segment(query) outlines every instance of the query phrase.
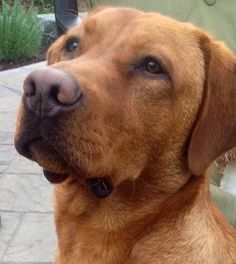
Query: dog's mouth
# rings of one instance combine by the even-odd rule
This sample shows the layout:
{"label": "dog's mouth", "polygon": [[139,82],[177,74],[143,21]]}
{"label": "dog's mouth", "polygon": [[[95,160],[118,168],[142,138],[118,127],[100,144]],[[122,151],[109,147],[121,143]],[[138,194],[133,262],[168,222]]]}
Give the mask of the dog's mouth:
{"label": "dog's mouth", "polygon": [[43,168],[43,173],[46,179],[51,183],[55,184],[60,183],[64,181],[69,177],[69,173],[67,173],[68,169],[64,160],[58,151],[57,151],[51,146],[47,142],[41,135],[32,132],[30,135],[20,135],[15,141],[15,146],[18,153],[26,158],[36,162]]}
{"label": "dog's mouth", "polygon": [[[74,173],[78,176],[78,173],[74,172],[78,170],[78,168],[72,168],[65,160],[62,153],[58,151],[55,147],[42,136],[41,137],[40,132],[34,131],[31,130],[30,134],[23,133],[17,136],[15,142],[15,146],[18,153],[29,159],[34,161],[38,163],[43,169],[43,173],[45,177],[50,183],[57,184],[64,182],[70,175],[70,171]],[[87,187],[91,194],[98,198],[105,198],[111,194],[113,190],[113,186],[112,181],[109,177],[85,177],[84,173],[80,170],[79,176],[85,179]]]}
{"label": "dog's mouth", "polygon": [[42,137],[39,135],[35,135],[32,133],[28,134],[30,135],[21,135],[15,139],[15,147],[18,153],[23,156],[27,158],[28,159],[32,160],[33,156],[31,150],[30,151],[30,146],[34,143],[38,141],[42,141]]}

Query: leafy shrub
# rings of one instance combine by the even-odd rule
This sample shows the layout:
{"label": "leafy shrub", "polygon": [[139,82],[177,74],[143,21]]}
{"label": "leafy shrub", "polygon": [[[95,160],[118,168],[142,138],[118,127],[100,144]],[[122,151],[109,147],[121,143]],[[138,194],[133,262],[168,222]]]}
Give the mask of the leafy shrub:
{"label": "leafy shrub", "polygon": [[93,0],[86,0],[85,2],[87,6],[87,8],[92,9],[90,8],[94,7],[95,2],[94,4],[95,1]]}
{"label": "leafy shrub", "polygon": [[13,6],[3,0],[0,16],[0,60],[15,60],[22,59],[31,58],[35,56],[39,53],[41,45],[42,35],[42,30],[39,25],[37,19],[37,12],[30,6],[27,10],[18,0],[14,0]]}
{"label": "leafy shrub", "polygon": [[54,1],[52,0],[34,0],[33,3],[35,7],[37,7],[38,12],[40,13],[38,14],[53,13],[54,11],[54,4],[53,6]]}
{"label": "leafy shrub", "polygon": [[37,4],[48,5],[48,4],[52,4],[55,2],[52,0],[34,0],[33,2]]}

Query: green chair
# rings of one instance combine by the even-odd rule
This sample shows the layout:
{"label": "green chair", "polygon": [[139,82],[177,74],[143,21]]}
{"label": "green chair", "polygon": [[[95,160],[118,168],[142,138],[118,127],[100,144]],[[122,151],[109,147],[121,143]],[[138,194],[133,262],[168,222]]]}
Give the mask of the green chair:
{"label": "green chair", "polygon": [[236,196],[233,195],[229,193],[227,193],[220,189],[220,180],[222,176],[221,175],[218,169],[214,163],[211,166],[211,182],[210,187],[211,197],[217,206],[223,213],[231,224],[236,227]]}
{"label": "green chair", "polygon": [[200,27],[204,29],[211,34],[217,39],[225,41],[229,46],[232,49],[236,52],[236,0],[87,0],[90,6],[100,5],[117,6],[124,6],[133,7],[141,10],[154,12],[158,12],[165,15],[169,16],[181,21],[187,22],[191,22]]}

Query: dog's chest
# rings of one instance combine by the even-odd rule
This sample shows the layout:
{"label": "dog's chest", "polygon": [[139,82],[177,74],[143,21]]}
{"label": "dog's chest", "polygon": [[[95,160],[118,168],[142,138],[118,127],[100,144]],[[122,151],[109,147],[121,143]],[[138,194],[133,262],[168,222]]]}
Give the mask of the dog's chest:
{"label": "dog's chest", "polygon": [[59,254],[61,262],[55,264],[86,264],[90,263],[97,264],[125,264],[130,253],[131,244],[129,243],[129,239],[122,239],[122,236],[116,235],[118,234],[108,236],[100,233],[94,232],[94,230],[84,229],[80,229],[80,227],[77,227],[77,231],[74,227],[69,233],[68,229],[60,228],[58,235],[59,240],[58,249]]}
{"label": "dog's chest", "polygon": [[63,263],[70,264],[86,264],[90,263],[97,264],[122,264],[127,263],[127,260],[128,256],[127,251],[118,247],[113,246],[115,245],[110,246],[109,244],[105,245],[101,245],[101,246],[94,241],[90,246],[88,245],[79,244],[75,245],[73,250],[72,251],[68,250],[69,254],[66,253],[64,256],[62,252],[60,252],[60,259],[62,262],[55,263],[58,264],[65,264]]}

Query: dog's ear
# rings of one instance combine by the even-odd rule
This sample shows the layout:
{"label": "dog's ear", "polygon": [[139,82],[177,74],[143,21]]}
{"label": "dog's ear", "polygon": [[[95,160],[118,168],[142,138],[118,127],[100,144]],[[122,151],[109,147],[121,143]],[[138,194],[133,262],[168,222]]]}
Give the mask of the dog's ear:
{"label": "dog's ear", "polygon": [[233,147],[236,146],[236,58],[225,45],[219,42],[213,41],[208,38],[202,42],[202,48],[206,64],[206,76],[205,87],[203,95],[202,103],[200,110],[190,141],[188,152],[188,157],[189,167],[192,173],[196,175],[202,174],[207,168],[217,157]]}

